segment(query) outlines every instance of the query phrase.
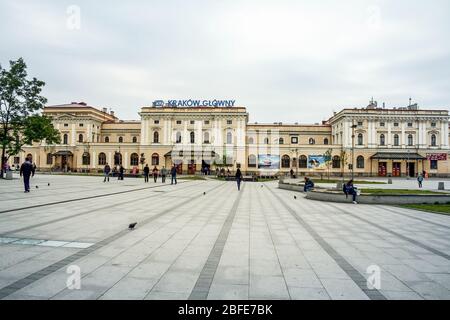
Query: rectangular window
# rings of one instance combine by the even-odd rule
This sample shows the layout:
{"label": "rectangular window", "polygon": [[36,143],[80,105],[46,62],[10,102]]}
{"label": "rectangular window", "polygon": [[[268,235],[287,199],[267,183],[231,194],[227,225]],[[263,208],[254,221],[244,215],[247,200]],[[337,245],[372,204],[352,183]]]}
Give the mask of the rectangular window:
{"label": "rectangular window", "polygon": [[384,127],[385,125],[384,121],[383,123],[382,121],[380,124],[381,127]]}
{"label": "rectangular window", "polygon": [[83,127],[85,125],[83,123],[79,123],[79,127]]}
{"label": "rectangular window", "polygon": [[291,137],[291,143],[294,144],[298,144],[298,137]]}
{"label": "rectangular window", "polygon": [[190,122],[191,125],[194,125],[195,123],[194,119],[193,121],[192,119]]}
{"label": "rectangular window", "polygon": [[182,124],[182,121],[181,120],[177,120],[176,123],[177,124]]}
{"label": "rectangular window", "polygon": [[398,127],[399,125],[399,123],[394,123],[394,127]]}
{"label": "rectangular window", "polygon": [[66,123],[65,122],[64,127],[68,127],[68,124]]}
{"label": "rectangular window", "polygon": [[210,121],[209,120],[205,120],[204,123],[205,125],[209,125],[210,123]]}
{"label": "rectangular window", "polygon": [[413,125],[410,121],[407,125],[408,127],[412,127]]}
{"label": "rectangular window", "polygon": [[227,124],[230,124],[228,125],[232,124],[232,120],[227,120]]}
{"label": "rectangular window", "polygon": [[431,160],[430,163],[430,169],[433,170],[437,170],[438,168],[438,160]]}
{"label": "rectangular window", "polygon": [[159,124],[159,120],[154,120],[154,124]]}
{"label": "rectangular window", "polygon": [[363,126],[363,122],[360,121],[360,123],[359,121],[357,125],[359,126]]}
{"label": "rectangular window", "polygon": [[432,122],[431,125],[431,127],[436,127],[436,123],[434,122]]}

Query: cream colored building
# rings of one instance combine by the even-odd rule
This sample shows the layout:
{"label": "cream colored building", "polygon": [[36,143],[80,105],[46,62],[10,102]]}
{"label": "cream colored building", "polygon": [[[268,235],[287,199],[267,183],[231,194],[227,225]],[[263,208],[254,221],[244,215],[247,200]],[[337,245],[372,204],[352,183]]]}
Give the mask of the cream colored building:
{"label": "cream colored building", "polygon": [[304,175],[350,175],[353,167],[355,176],[413,176],[424,170],[431,176],[450,176],[449,156],[449,110],[430,110],[420,109],[415,105],[403,108],[386,109],[380,108],[373,102],[365,108],[344,109],[322,123],[313,125],[276,123],[270,124],[249,123],[249,115],[244,107],[143,107],[140,112],[141,121],[122,121],[105,108],[96,108],[83,103],[74,103],[44,107],[44,114],[52,117],[54,126],[61,132],[61,145],[47,145],[43,143],[25,147],[22,153],[10,160],[11,164],[21,163],[26,156],[31,157],[40,170],[101,172],[106,162],[112,166],[122,164],[128,172],[139,172],[145,164],[159,169],[176,165],[179,172],[192,174],[208,167],[212,172],[226,164],[233,172],[237,167],[249,174],[271,175],[291,172]]}

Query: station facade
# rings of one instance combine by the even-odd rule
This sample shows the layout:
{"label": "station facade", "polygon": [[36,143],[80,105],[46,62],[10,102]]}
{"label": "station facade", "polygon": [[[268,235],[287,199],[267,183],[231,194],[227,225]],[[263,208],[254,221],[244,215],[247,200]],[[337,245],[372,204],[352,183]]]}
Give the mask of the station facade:
{"label": "station facade", "polygon": [[127,172],[137,173],[147,164],[152,168],[169,168],[175,164],[179,173],[192,174],[204,171],[209,172],[224,168],[233,172],[239,167],[244,173],[262,175],[286,174],[292,171],[297,175],[330,176],[350,175],[353,169],[355,176],[415,176],[425,170],[429,176],[450,176],[449,119],[449,110],[433,110],[419,109],[417,105],[391,109],[381,108],[374,102],[363,108],[342,109],[320,124],[285,124],[276,122],[270,124],[250,123],[246,107],[235,106],[230,107],[217,106],[176,106],[172,104],[160,104],[141,108],[139,121],[119,120],[114,113],[104,108],[92,107],[83,102],[49,106],[45,107],[43,113],[52,118],[53,124],[61,132],[61,144],[53,145],[42,143],[24,147],[23,152],[9,160],[11,165],[16,165],[24,161],[25,157],[30,157],[40,170],[46,171],[101,172],[106,162],[112,166],[123,165]]}

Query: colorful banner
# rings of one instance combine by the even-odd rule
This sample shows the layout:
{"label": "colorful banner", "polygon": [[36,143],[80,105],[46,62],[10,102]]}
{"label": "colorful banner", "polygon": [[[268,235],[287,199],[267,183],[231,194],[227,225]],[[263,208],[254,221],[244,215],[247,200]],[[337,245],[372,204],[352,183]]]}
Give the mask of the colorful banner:
{"label": "colorful banner", "polygon": [[322,170],[326,169],[326,165],[325,160],[326,162],[326,157],[323,155],[309,155],[308,158],[308,168],[311,169]]}
{"label": "colorful banner", "polygon": [[265,155],[261,154],[259,155],[258,156],[258,168],[261,169],[279,169],[280,167],[280,156],[278,155]]}
{"label": "colorful banner", "polygon": [[427,160],[445,160],[443,161],[447,160],[447,154],[445,153],[438,153],[434,154],[427,154]]}

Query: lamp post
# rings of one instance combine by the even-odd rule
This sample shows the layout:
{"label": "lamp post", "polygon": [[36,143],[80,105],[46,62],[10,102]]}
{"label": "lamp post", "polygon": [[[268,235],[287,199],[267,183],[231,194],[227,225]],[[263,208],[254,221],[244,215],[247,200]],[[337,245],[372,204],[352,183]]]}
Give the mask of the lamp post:
{"label": "lamp post", "polygon": [[298,178],[298,171],[299,163],[298,152],[298,148],[290,150],[293,152],[295,152],[296,156],[296,162],[297,160],[296,167],[296,178]]}
{"label": "lamp post", "polygon": [[352,120],[352,151],[351,168],[351,173],[352,181],[354,178],[354,157],[355,139],[355,128],[358,127],[354,124],[354,120]]}

